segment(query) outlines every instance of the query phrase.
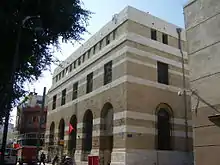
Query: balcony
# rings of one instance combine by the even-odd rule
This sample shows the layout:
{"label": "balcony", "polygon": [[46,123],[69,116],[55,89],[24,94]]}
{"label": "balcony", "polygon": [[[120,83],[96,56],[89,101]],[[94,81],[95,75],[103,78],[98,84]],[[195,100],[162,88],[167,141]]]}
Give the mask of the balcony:
{"label": "balcony", "polygon": [[44,133],[41,133],[40,135],[37,133],[28,133],[24,134],[18,135],[18,138],[16,139],[21,140],[34,139],[38,139],[39,136],[41,138],[39,139],[44,139]]}

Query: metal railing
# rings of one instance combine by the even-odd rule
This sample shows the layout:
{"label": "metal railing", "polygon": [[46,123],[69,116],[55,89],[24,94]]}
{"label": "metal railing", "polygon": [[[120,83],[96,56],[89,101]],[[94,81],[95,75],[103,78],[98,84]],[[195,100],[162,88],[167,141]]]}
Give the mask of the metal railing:
{"label": "metal railing", "polygon": [[18,140],[32,139],[36,139],[41,138],[39,139],[44,139],[44,133],[39,134],[37,133],[28,133],[24,134],[18,135]]}

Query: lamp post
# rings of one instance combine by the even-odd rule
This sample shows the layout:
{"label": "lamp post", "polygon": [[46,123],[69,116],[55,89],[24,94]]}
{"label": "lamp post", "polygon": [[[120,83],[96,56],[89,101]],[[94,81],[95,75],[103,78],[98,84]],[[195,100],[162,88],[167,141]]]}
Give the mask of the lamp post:
{"label": "lamp post", "polygon": [[15,48],[15,52],[13,56],[12,63],[11,75],[8,89],[9,88],[6,107],[7,108],[6,113],[4,127],[2,142],[1,153],[1,161],[4,165],[4,158],[5,150],[7,139],[8,127],[10,116],[11,103],[13,88],[15,72],[16,70],[17,64],[19,57],[19,46],[21,38],[22,31],[23,30],[21,29],[25,27],[25,23],[29,20],[33,18],[40,18],[40,16],[28,16],[24,18],[20,23],[17,35],[17,39]]}
{"label": "lamp post", "polygon": [[188,151],[188,146],[189,148],[188,141],[188,116],[187,105],[186,90],[186,85],[185,74],[184,59],[184,55],[182,50],[181,41],[181,34],[182,30],[181,28],[177,28],[176,30],[178,34],[178,47],[179,47],[182,59],[181,61],[182,67],[182,73],[183,81],[182,79],[183,89],[183,94],[184,108],[185,124],[185,135],[186,137],[185,150]]}

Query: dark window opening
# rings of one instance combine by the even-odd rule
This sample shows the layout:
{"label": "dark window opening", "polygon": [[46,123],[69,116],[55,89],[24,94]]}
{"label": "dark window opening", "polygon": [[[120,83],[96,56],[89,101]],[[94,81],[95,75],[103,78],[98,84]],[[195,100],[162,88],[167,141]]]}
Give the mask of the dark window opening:
{"label": "dark window opening", "polygon": [[87,75],[87,84],[86,93],[88,93],[92,92],[93,88],[93,73],[89,73],[91,74]]}
{"label": "dark window opening", "polygon": [[110,44],[110,35],[107,35],[106,38],[106,45]]}
{"label": "dark window opening", "polygon": [[76,99],[78,95],[78,82],[77,82],[73,84],[73,89],[72,100]]}
{"label": "dark window opening", "polygon": [[63,70],[62,72],[62,76],[63,78],[65,74],[65,70]]}
{"label": "dark window opening", "polygon": [[76,67],[76,61],[74,61],[73,66],[74,64],[74,70]]}
{"label": "dark window opening", "polygon": [[81,65],[81,57],[79,57],[78,60],[78,66]]}
{"label": "dark window opening", "polygon": [[104,65],[104,85],[108,84],[108,83],[112,82],[112,61],[109,62]]}
{"label": "dark window opening", "polygon": [[70,64],[69,68],[69,72],[73,71],[72,70],[72,64]]}
{"label": "dark window opening", "polygon": [[66,90],[65,88],[62,92],[61,105],[64,105],[66,102]]}
{"label": "dark window opening", "polygon": [[87,54],[88,60],[90,57],[90,52],[92,51],[88,50]]}
{"label": "dark window opening", "polygon": [[86,54],[83,54],[82,59],[82,63],[86,61],[85,60]]}
{"label": "dark window opening", "polygon": [[99,44],[99,50],[103,49],[102,48],[102,39]]}
{"label": "dark window opening", "polygon": [[158,78],[158,82],[164,84],[168,85],[169,84],[168,71],[168,64],[163,63],[161,62],[157,62],[157,66]]}
{"label": "dark window opening", "polygon": [[157,115],[158,123],[157,121],[158,138],[157,143],[158,141],[158,149],[161,150],[171,150],[171,131],[170,116],[168,112],[164,109],[160,109]]}
{"label": "dark window opening", "polygon": [[93,54],[97,53],[96,52],[96,45],[94,45],[93,50]]}
{"label": "dark window opening", "polygon": [[115,40],[116,36],[116,28],[113,32],[113,40]]}
{"label": "dark window opening", "polygon": [[56,103],[57,95],[55,95],[53,96],[52,109],[56,109]]}
{"label": "dark window opening", "polygon": [[164,44],[168,44],[168,35],[167,34],[163,34],[162,37],[162,41]]}
{"label": "dark window opening", "polygon": [[151,39],[153,40],[157,40],[157,31],[153,29],[151,29]]}

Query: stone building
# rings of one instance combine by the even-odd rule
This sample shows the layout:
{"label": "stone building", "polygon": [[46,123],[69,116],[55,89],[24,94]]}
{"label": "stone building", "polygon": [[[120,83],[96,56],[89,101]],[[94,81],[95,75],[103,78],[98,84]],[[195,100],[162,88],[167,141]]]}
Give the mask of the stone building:
{"label": "stone building", "polygon": [[47,108],[45,108],[45,109],[42,116],[42,121],[41,128],[40,125],[39,124],[40,120],[42,105],[42,96],[35,94],[37,93],[30,92],[30,94],[26,96],[24,100],[17,106],[16,126],[15,128],[17,133],[17,142],[22,146],[37,146],[39,128],[40,127],[40,147],[44,145],[44,136],[46,128],[46,126]]}
{"label": "stone building", "polygon": [[[87,155],[99,155],[100,165],[110,163],[113,165],[132,165],[134,164],[143,165],[147,164],[152,165],[158,164],[163,165],[183,165],[192,163],[192,135],[191,114],[185,117],[183,99],[177,94],[182,87],[181,55],[178,46],[178,36],[176,30],[177,26],[173,25],[151,15],[130,7],[127,7],[119,13],[114,15],[113,19],[87,41],[75,52],[62,63],[60,67],[56,68],[53,75],[53,83],[48,93],[48,100],[47,133],[46,146],[51,153],[58,152],[72,154],[75,158],[76,164],[87,164]],[[183,45],[186,71],[187,87],[189,74],[187,62],[187,57],[185,39],[185,34],[183,31],[181,44]],[[73,131],[68,134],[69,123],[74,127]],[[187,106],[190,113],[190,100],[188,95]],[[188,137],[185,131],[188,127]]]}
{"label": "stone building", "polygon": [[[191,89],[196,92],[192,96],[192,108],[194,112],[193,114],[194,132],[195,137],[194,142],[195,163],[198,165],[218,165],[220,161],[220,144],[219,140],[220,136],[220,130],[219,126],[220,122],[220,90],[219,86],[220,82],[220,22],[220,0],[192,0],[184,7],[185,17],[186,34],[188,45],[188,51],[190,74]],[[197,94],[199,98],[196,96]]]}

